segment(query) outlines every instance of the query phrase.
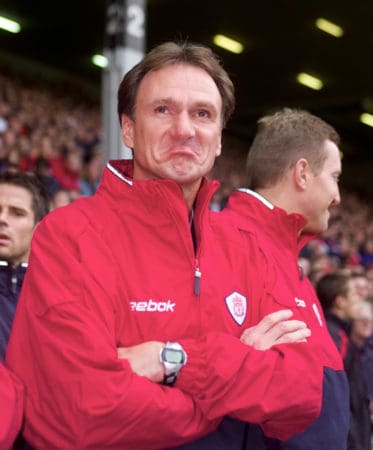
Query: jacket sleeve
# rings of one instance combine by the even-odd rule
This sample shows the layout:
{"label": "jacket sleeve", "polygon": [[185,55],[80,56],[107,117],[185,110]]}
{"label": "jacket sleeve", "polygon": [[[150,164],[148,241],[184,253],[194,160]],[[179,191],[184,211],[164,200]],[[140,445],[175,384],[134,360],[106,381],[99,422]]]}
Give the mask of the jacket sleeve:
{"label": "jacket sleeve", "polygon": [[[265,434],[270,437],[286,440],[293,435],[302,431],[317,418],[320,412],[322,399],[322,368],[309,351],[306,343],[287,345],[279,345],[266,351],[260,351],[241,343],[239,339],[233,336],[221,333],[210,333],[201,342],[181,341],[188,354],[188,363],[183,369],[176,385],[193,396],[209,418],[215,418],[224,414],[252,423],[260,424]],[[198,361],[199,371],[194,366],[194,361]],[[196,373],[201,374],[196,378]]]}
{"label": "jacket sleeve", "polygon": [[35,448],[94,448],[155,449],[174,446],[197,438],[217,427],[218,421],[207,419],[189,395],[179,390],[162,386],[134,374],[126,361],[118,359],[115,336],[115,312],[109,298],[97,281],[90,280],[88,291],[84,279],[88,276],[79,259],[76,242],[85,238],[81,235],[69,236],[75,244],[68,240],[70,231],[61,229],[60,221],[45,221],[40,224],[34,235],[29,267],[25,279],[15,318],[7,356],[7,363],[24,382],[28,392],[25,417],[25,438]]}
{"label": "jacket sleeve", "polygon": [[24,390],[22,385],[16,377],[2,365],[0,365],[0,425],[0,449],[6,449],[11,448],[12,444],[20,430],[23,416],[24,396]]}

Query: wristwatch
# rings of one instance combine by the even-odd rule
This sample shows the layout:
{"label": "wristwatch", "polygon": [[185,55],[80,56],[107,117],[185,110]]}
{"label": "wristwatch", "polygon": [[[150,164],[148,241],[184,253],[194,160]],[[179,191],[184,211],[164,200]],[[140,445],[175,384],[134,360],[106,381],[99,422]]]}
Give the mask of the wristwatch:
{"label": "wristwatch", "polygon": [[174,384],[179,373],[182,367],[186,364],[187,360],[187,355],[183,348],[179,343],[175,342],[166,342],[165,346],[161,349],[160,354],[160,361],[164,367],[164,375],[163,384],[170,386]]}

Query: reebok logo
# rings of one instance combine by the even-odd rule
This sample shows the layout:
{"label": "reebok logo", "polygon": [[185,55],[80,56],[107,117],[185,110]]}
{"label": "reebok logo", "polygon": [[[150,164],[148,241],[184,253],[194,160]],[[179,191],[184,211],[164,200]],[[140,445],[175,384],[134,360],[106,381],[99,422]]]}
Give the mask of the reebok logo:
{"label": "reebok logo", "polygon": [[294,300],[296,304],[298,307],[302,307],[305,308],[306,306],[306,302],[303,300],[299,298],[295,297]]}
{"label": "reebok logo", "polygon": [[150,299],[147,301],[131,301],[130,303],[132,311],[143,312],[175,312],[174,308],[176,304],[170,300],[164,301],[155,301]]}

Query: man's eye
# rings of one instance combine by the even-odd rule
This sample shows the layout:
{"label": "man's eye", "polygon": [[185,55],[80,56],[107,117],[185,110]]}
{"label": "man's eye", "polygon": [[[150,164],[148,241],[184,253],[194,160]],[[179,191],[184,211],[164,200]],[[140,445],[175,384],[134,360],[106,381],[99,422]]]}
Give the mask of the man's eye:
{"label": "man's eye", "polygon": [[155,112],[163,114],[167,112],[168,110],[169,109],[165,106],[159,106],[155,108]]}
{"label": "man's eye", "polygon": [[13,210],[13,215],[16,216],[20,217],[25,216],[25,211],[19,210]]}
{"label": "man's eye", "polygon": [[204,110],[201,110],[197,112],[197,116],[201,118],[208,118],[210,117],[210,113],[208,111]]}

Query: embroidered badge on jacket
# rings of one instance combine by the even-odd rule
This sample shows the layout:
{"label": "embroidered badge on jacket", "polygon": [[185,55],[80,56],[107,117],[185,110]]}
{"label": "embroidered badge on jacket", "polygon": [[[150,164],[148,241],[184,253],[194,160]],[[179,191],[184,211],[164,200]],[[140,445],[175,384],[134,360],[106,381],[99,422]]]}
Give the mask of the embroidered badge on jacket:
{"label": "embroidered badge on jacket", "polygon": [[226,304],[231,315],[236,322],[241,326],[246,317],[247,309],[247,300],[245,296],[235,291],[229,295],[225,298]]}

